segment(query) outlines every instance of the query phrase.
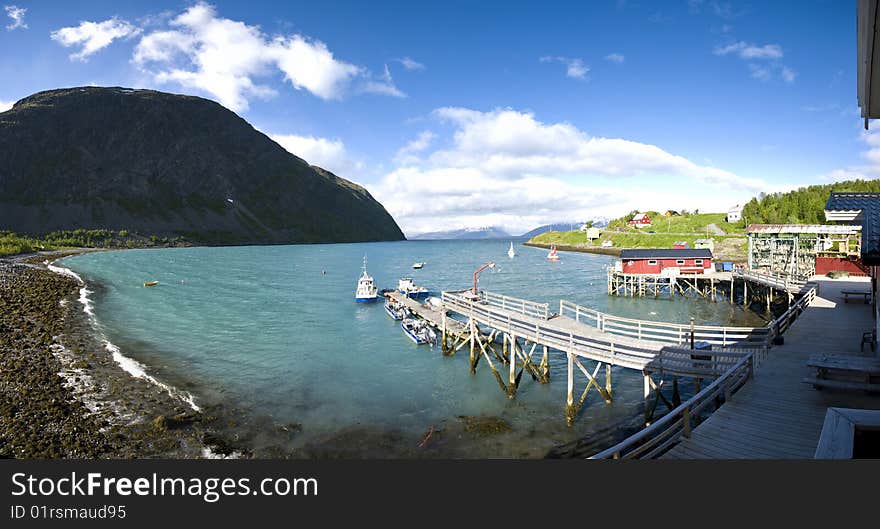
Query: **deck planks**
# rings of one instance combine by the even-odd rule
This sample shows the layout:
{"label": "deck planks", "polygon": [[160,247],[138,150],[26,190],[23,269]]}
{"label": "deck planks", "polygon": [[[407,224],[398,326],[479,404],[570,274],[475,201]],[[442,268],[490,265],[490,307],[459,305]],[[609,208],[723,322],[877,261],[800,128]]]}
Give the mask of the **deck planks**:
{"label": "deck planks", "polygon": [[827,407],[823,394],[800,380],[815,371],[806,365],[811,355],[818,353],[866,355],[859,350],[862,333],[872,330],[873,324],[870,304],[844,304],[841,291],[866,286],[869,281],[852,278],[844,281],[819,278],[820,289],[816,298],[785,334],[785,344],[772,349],[754,377],[725,404],[693,430],[690,438],[684,439],[661,457],[672,459],[738,459],[742,458],[805,459],[813,458],[822,428]]}

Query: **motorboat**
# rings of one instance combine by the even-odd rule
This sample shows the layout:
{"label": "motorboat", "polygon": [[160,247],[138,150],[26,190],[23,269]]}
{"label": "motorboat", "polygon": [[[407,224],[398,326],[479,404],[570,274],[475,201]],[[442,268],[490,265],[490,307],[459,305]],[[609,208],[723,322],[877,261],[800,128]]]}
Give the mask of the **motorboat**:
{"label": "motorboat", "polygon": [[510,246],[508,252],[508,254],[509,258],[513,259],[514,258],[516,254],[515,253],[514,247],[512,242],[511,241]]}
{"label": "motorboat", "polygon": [[426,263],[427,262],[414,262],[412,266],[413,269],[422,269]]}
{"label": "motorboat", "polygon": [[410,298],[417,298],[426,297],[431,293],[427,288],[415,285],[412,279],[413,278],[405,277],[399,280],[398,285],[398,291]]}
{"label": "motorboat", "polygon": [[547,256],[547,259],[551,261],[558,261],[559,257],[557,253],[557,249],[555,245],[553,245],[550,251]]}
{"label": "motorboat", "polygon": [[402,320],[409,315],[409,309],[402,304],[390,298],[386,298],[386,300],[384,304],[384,308],[387,314],[393,319],[398,321]]}
{"label": "motorboat", "polygon": [[429,344],[433,345],[436,341],[436,334],[428,325],[424,320],[413,318],[405,318],[401,323],[401,327],[406,335],[414,342],[418,345]]}
{"label": "motorboat", "polygon": [[158,283],[158,281],[154,280],[152,281],[146,282],[142,285],[145,287],[149,287],[156,286]]}
{"label": "motorboat", "polygon": [[378,291],[373,279],[368,273],[366,267],[366,257],[364,257],[362,270],[362,274],[358,281],[356,290],[355,301],[359,303],[372,303],[377,301],[378,297]]}

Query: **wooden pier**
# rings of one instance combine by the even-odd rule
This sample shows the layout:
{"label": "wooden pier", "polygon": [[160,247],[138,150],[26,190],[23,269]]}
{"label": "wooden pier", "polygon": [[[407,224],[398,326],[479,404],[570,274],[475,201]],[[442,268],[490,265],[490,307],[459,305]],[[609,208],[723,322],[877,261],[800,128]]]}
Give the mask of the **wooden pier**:
{"label": "wooden pier", "polygon": [[[776,325],[756,328],[718,327],[660,323],[615,317],[561,300],[559,313],[550,314],[549,305],[489,292],[464,291],[442,292],[441,326],[443,353],[450,356],[468,344],[471,373],[475,373],[480,360],[484,359],[499,385],[509,398],[514,398],[524,372],[540,383],[550,382],[549,351],[559,351],[567,357],[567,386],[565,412],[567,423],[572,424],[593,387],[608,404],[613,399],[612,367],[621,367],[640,371],[644,378],[644,396],[646,403],[646,420],[650,421],[658,402],[663,401],[671,410],[679,403],[667,401],[660,391],[670,379],[675,388],[679,377],[691,377],[698,386],[702,380],[713,380],[739,365],[746,365],[750,372],[764,358],[778,332],[783,332],[787,326]],[[466,321],[464,330],[453,330],[448,312],[461,315]],[[582,376],[586,383],[576,399],[575,380]],[[693,349],[697,341],[708,342],[712,349]],[[591,372],[582,361],[596,362]],[[600,380],[600,374],[604,366],[604,378]],[[500,351],[496,343],[501,337]],[[796,317],[796,310],[787,317]],[[537,361],[536,352],[542,356]]]}
{"label": "wooden pier", "polygon": [[[873,327],[871,309],[863,304],[844,304],[841,290],[854,287],[857,282],[817,279],[798,304],[803,306],[800,318],[777,323],[788,327],[784,346],[773,348],[753,376],[747,376],[742,365],[735,366],[702,391],[649,427],[616,445],[593,456],[597,458],[647,458],[660,457],[674,459],[711,458],[715,459],[814,458],[827,409],[831,406],[851,407],[855,401],[861,407],[880,408],[880,402],[867,396],[818,391],[801,379],[809,374],[808,359],[816,352],[861,355],[859,340],[864,331]],[[721,398],[723,405],[706,418],[707,406],[716,405]]]}
{"label": "wooden pier", "polygon": [[701,274],[633,274],[620,272],[610,267],[607,273],[607,286],[609,295],[636,297],[672,298],[677,295],[685,297],[700,298],[716,302],[722,299],[728,299],[731,304],[736,302],[738,293],[742,293],[739,299],[744,307],[757,302],[766,305],[766,312],[770,312],[772,304],[783,299],[788,306],[809,288],[805,278],[774,274],[740,270],[729,272],[708,271]]}

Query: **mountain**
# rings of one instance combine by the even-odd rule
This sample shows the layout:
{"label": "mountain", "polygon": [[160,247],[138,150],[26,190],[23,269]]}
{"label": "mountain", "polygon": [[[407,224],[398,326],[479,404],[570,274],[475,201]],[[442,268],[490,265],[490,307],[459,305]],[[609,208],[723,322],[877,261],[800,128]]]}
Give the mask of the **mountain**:
{"label": "mountain", "polygon": [[61,229],[84,228],[126,229],[148,235],[181,236],[192,242],[204,244],[246,244],[312,242],[349,242],[405,239],[393,218],[364,188],[294,156],[232,112],[214,102],[202,98],[126,88],[81,87],[40,92],[17,102],[9,111],[0,114],[0,229],[35,235]]}
{"label": "mountain", "polygon": [[[563,222],[544,225],[529,231],[521,235],[520,237],[527,238],[531,238],[542,233],[550,231],[569,231],[578,229],[586,222],[582,221],[577,222]],[[602,217],[597,217],[593,219],[593,226],[597,227],[604,227],[608,225],[609,219]]]}
{"label": "mountain", "polygon": [[504,239],[513,237],[508,233],[499,227],[482,227],[480,228],[470,228],[454,230],[441,231],[425,233],[409,237],[412,240],[428,240],[451,239]]}

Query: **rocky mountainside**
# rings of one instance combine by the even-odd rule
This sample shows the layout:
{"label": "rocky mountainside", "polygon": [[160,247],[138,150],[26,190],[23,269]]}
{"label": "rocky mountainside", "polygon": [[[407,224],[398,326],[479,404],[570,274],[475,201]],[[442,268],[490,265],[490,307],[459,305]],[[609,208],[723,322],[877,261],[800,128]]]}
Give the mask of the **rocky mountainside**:
{"label": "rocky mountainside", "polygon": [[17,102],[9,111],[0,114],[0,229],[35,235],[61,229],[86,228],[124,229],[151,235],[183,237],[192,242],[207,244],[243,244],[399,240],[405,238],[393,218],[364,188],[294,156],[232,112],[214,102],[202,98],[126,88],[81,87],[40,92]]}

